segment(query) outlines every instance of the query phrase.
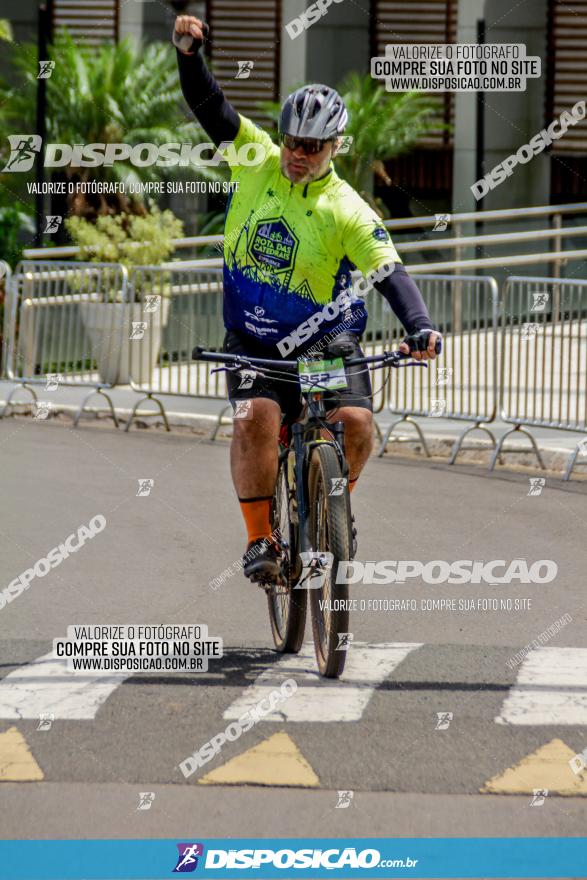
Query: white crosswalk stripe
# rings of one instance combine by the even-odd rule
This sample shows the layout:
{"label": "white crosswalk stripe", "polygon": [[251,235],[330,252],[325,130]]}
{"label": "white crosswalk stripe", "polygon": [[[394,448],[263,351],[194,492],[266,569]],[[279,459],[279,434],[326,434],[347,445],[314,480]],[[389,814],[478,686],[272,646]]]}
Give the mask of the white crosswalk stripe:
{"label": "white crosswalk stripe", "polygon": [[[417,649],[424,647],[421,643],[352,643],[343,675],[339,680],[322,679],[318,673],[312,642],[307,642],[298,655],[286,655],[265,669],[223,712],[224,719],[236,720],[289,678],[293,678],[298,686],[294,695],[276,706],[263,720],[300,723],[307,722],[357,721],[361,719],[378,686],[386,679]],[[65,660],[46,654],[15,670],[0,680],[0,719],[38,719],[43,714],[52,714],[56,720],[87,720],[95,718],[99,709],[121,684],[132,675],[126,672],[68,671]],[[506,725],[587,725],[587,649],[545,647],[532,650],[520,665],[515,683],[510,688],[494,721]]]}
{"label": "white crosswalk stripe", "polygon": [[495,721],[500,724],[523,725],[587,725],[587,649],[564,647],[543,647],[531,651],[520,666],[515,685],[511,688]]}
{"label": "white crosswalk stripe", "polygon": [[0,719],[39,719],[41,714],[52,714],[55,719],[72,720],[93,719],[100,707],[117,687],[130,675],[126,672],[68,671],[65,659],[56,659],[49,653],[10,673],[0,681]]}
{"label": "white crosswalk stripe", "polygon": [[305,644],[298,655],[288,655],[258,676],[253,684],[246,689],[223,714],[223,718],[234,720],[250,709],[288,678],[294,679],[298,686],[296,692],[271,713],[263,717],[267,721],[312,722],[353,721],[360,720],[377,686],[389,676],[410,653],[422,645],[417,643],[363,644],[353,643],[348,656],[343,675],[337,680],[328,680],[320,677],[316,667],[316,661],[312,644]]}

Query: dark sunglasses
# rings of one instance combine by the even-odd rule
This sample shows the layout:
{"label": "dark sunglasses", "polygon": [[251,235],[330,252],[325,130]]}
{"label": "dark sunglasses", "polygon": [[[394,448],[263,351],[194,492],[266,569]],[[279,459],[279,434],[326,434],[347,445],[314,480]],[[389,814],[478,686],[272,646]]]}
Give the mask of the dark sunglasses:
{"label": "dark sunglasses", "polygon": [[323,140],[312,138],[301,138],[282,133],[281,138],[282,144],[290,150],[293,151],[301,147],[306,154],[315,154],[320,152],[323,148],[325,144],[332,142],[331,140]]}

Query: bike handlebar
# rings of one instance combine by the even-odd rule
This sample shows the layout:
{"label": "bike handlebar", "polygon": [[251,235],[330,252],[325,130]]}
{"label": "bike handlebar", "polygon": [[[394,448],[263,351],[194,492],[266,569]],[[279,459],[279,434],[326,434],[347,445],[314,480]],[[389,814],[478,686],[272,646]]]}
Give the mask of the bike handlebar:
{"label": "bike handlebar", "polygon": [[[241,362],[271,369],[292,370],[297,370],[299,362],[295,360],[277,360],[253,357],[247,355],[233,354],[206,351],[202,346],[196,346],[192,352],[192,359],[196,360],[230,364]],[[349,359],[342,357],[343,361],[346,366],[377,363],[381,366],[398,366],[401,360],[408,360],[413,356],[399,351],[393,351],[375,355]],[[436,352],[440,354],[441,346],[440,339],[436,341]],[[413,365],[427,366],[424,362],[418,361]]]}

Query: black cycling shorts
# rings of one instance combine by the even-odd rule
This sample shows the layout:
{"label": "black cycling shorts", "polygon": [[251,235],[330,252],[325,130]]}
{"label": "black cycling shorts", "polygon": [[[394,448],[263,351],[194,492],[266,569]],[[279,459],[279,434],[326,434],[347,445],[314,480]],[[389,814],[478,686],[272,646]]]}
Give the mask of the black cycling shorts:
{"label": "black cycling shorts", "polygon": [[[288,379],[260,377],[256,375],[250,385],[250,378],[243,381],[242,374],[226,373],[229,401],[247,400],[254,398],[266,398],[276,401],[288,422],[294,422],[301,413],[303,405],[299,380],[295,381],[295,373]],[[343,406],[352,406],[372,410],[372,390],[368,365],[355,365],[345,368],[348,385],[346,389],[325,392],[324,397],[326,412],[333,411]],[[262,357],[279,360],[281,356],[245,336],[234,331],[228,331],[225,336],[223,349],[226,353],[243,354],[253,357]],[[345,333],[343,338],[352,340],[354,350],[350,357],[362,357],[363,353],[356,334]]]}

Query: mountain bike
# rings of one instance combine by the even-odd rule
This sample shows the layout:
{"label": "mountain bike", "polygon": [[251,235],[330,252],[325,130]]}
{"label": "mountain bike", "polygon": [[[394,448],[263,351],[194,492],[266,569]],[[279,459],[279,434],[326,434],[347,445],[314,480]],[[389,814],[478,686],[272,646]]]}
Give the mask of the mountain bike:
{"label": "mountain bike", "polygon": [[280,572],[277,578],[260,584],[266,589],[274,644],[279,652],[299,652],[303,642],[309,592],[314,646],[320,674],[326,677],[339,677],[343,671],[350,642],[348,584],[337,582],[339,564],[353,559],[355,538],[348,483],[349,469],[344,450],[344,422],[326,422],[324,394],[347,387],[345,365],[364,365],[368,369],[402,366],[427,366],[422,362],[409,361],[410,356],[397,351],[362,357],[321,357],[296,360],[277,360],[205,351],[197,346],[192,355],[195,360],[221,363],[225,371],[253,370],[267,377],[291,378],[291,382],[299,382],[305,407],[299,421],[283,425],[279,441],[278,471],[271,509],[273,536],[279,550]]}

